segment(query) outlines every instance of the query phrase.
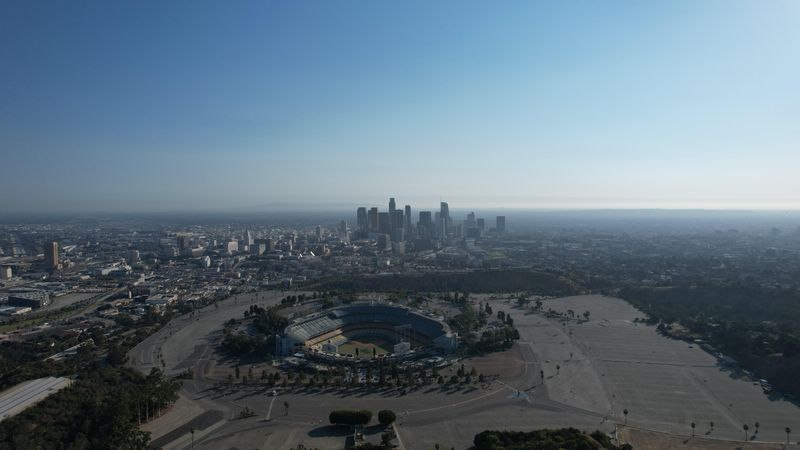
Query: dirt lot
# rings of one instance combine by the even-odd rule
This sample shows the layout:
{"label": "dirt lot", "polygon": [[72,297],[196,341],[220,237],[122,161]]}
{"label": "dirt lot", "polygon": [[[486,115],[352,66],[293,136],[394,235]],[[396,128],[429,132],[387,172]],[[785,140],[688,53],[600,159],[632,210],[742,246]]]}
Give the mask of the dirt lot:
{"label": "dirt lot", "polygon": [[680,436],[622,426],[618,428],[621,442],[630,444],[637,450],[667,450],[671,449],[692,450],[765,450],[795,448],[800,448],[800,446],[794,445],[788,447],[783,444],[748,442],[725,441],[700,437]]}

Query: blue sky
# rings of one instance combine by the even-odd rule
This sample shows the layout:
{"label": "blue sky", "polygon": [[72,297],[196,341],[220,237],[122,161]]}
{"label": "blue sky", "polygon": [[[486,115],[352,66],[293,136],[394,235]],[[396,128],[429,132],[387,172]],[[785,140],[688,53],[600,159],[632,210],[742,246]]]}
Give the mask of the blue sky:
{"label": "blue sky", "polygon": [[577,208],[800,208],[800,3],[793,1],[690,1],[414,2],[334,1],[302,2],[209,2],[3,1],[0,10],[0,211],[136,211],[249,209],[266,205],[383,204],[388,195],[423,207],[445,199],[458,206]]}

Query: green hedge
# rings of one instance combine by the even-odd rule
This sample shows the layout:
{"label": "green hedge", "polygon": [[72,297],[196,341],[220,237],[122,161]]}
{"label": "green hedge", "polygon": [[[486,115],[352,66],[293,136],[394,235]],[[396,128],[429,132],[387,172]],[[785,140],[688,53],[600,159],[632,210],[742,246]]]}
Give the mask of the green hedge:
{"label": "green hedge", "polygon": [[358,425],[367,425],[371,420],[373,413],[368,410],[334,410],[329,415],[329,420],[331,424],[338,425],[347,425],[351,426]]}

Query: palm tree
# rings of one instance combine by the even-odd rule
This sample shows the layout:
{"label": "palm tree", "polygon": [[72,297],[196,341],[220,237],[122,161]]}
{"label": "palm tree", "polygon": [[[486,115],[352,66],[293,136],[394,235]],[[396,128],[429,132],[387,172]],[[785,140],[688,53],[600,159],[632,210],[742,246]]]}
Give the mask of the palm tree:
{"label": "palm tree", "polygon": [[625,420],[625,423],[623,424],[627,425],[627,417],[629,412],[628,409],[624,409],[623,412]]}
{"label": "palm tree", "polygon": [[749,426],[746,424],[744,424],[743,427],[743,429],[745,433],[745,441],[749,440],[748,439],[748,434]]}
{"label": "palm tree", "polygon": [[789,444],[790,438],[791,429],[790,427],[786,427],[785,430],[786,435],[787,433],[787,445]]}
{"label": "palm tree", "polygon": [[692,434],[691,436],[694,437],[695,433],[696,424],[695,422],[691,422]]}

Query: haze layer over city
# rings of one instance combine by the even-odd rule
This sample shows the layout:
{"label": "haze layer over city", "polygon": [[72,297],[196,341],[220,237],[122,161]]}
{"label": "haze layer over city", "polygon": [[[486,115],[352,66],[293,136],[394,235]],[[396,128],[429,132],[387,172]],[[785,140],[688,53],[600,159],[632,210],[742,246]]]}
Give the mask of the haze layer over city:
{"label": "haze layer over city", "polygon": [[800,448],[800,180],[795,174],[800,158],[800,4],[794,1],[700,1],[664,2],[235,2],[0,2],[0,307],[0,449],[243,449],[278,450],[777,449]]}

